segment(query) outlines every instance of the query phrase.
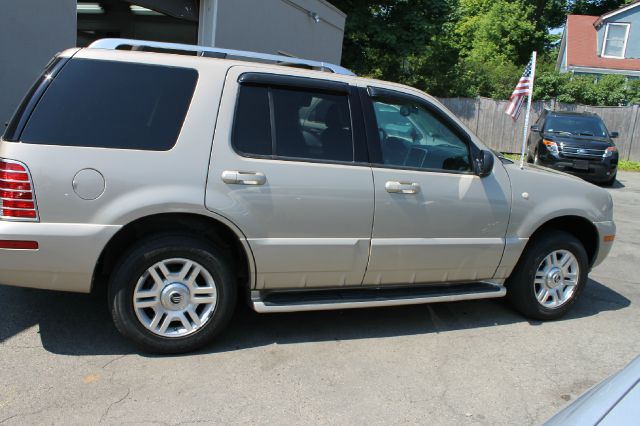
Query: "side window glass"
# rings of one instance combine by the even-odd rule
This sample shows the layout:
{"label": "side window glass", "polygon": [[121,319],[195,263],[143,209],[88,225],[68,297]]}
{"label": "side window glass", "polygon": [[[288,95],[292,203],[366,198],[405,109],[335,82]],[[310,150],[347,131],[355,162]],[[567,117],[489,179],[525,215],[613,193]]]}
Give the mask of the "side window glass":
{"label": "side window glass", "polygon": [[311,91],[280,88],[271,88],[273,99],[276,155],[282,157],[352,162],[354,158],[350,111],[347,95]]}
{"label": "side window glass", "polygon": [[248,86],[241,86],[238,101],[234,123],[233,136],[233,144],[236,150],[244,154],[263,155],[272,155],[272,143],[268,91],[268,87]]}
{"label": "side window glass", "polygon": [[69,146],[162,151],[169,150],[176,144],[189,108],[199,74],[193,69],[134,63],[73,58],[69,61],[51,83],[31,115],[21,137],[23,143]]}
{"label": "side window glass", "polygon": [[469,146],[444,123],[427,109],[416,103],[391,100],[376,99],[373,103],[380,139],[383,163],[388,165],[437,170],[460,171],[471,171]]}

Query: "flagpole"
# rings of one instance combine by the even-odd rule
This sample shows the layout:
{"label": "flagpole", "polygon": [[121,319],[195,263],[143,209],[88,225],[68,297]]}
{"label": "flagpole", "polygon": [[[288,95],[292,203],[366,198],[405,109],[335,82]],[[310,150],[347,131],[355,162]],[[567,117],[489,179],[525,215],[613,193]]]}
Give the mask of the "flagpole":
{"label": "flagpole", "polygon": [[524,167],[524,160],[527,142],[527,136],[529,128],[529,124],[530,112],[532,102],[534,82],[535,77],[536,61],[537,53],[535,50],[532,55],[532,67],[530,79],[530,90],[528,95],[527,104],[523,134],[522,146],[521,151],[520,168],[523,169]]}

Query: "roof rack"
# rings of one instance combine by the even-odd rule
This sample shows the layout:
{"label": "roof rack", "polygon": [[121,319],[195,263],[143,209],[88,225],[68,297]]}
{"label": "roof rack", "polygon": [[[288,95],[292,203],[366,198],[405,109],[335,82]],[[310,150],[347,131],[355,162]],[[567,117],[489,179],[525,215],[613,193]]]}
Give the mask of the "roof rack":
{"label": "roof rack", "polygon": [[139,50],[146,47],[155,49],[176,51],[195,52],[200,56],[220,58],[225,58],[229,56],[241,58],[276,62],[276,64],[294,66],[299,65],[317,68],[323,71],[329,70],[334,73],[338,74],[354,76],[353,72],[341,66],[329,63],[298,58],[281,55],[277,55],[247,51],[220,48],[186,44],[115,38],[106,38],[97,40],[90,44],[87,48],[98,49],[110,49],[114,50],[124,46],[131,46],[132,50]]}

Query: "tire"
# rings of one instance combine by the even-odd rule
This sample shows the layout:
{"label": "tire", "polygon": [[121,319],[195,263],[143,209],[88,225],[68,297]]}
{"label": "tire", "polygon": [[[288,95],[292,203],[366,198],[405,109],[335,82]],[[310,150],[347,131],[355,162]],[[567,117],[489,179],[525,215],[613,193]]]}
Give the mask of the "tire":
{"label": "tire", "polygon": [[532,164],[534,163],[534,159],[530,152],[530,148],[527,149],[527,154],[526,159],[527,163]]}
{"label": "tire", "polygon": [[603,186],[609,187],[613,186],[616,180],[617,176],[617,170],[612,177],[607,181],[603,182]]}
{"label": "tire", "polygon": [[165,234],[141,241],[123,255],[112,273],[109,283],[109,302],[114,324],[121,334],[145,351],[160,354],[172,354],[192,351],[208,344],[226,327],[235,309],[237,294],[237,288],[227,259],[206,241],[194,236],[185,235]]}
{"label": "tire", "polygon": [[[573,306],[586,285],[589,265],[587,254],[581,242],[571,234],[561,231],[552,230],[544,233],[535,238],[526,249],[506,283],[508,299],[516,310],[527,317],[538,320],[553,320],[564,316]],[[564,268],[557,267],[564,260],[570,261],[570,257],[563,256],[570,253],[574,260]],[[567,285],[575,281],[575,286]],[[549,297],[545,297],[545,289]],[[554,255],[556,262],[552,262]],[[548,286],[555,286],[551,290]],[[564,298],[564,302],[557,302]]]}

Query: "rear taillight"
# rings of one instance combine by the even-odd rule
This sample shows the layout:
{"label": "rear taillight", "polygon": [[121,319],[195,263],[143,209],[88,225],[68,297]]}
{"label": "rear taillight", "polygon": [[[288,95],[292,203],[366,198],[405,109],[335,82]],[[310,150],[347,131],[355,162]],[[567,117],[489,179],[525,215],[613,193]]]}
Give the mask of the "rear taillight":
{"label": "rear taillight", "polygon": [[32,179],[28,169],[23,163],[14,160],[0,159],[0,219],[8,220],[31,221],[38,221],[38,215]]}

